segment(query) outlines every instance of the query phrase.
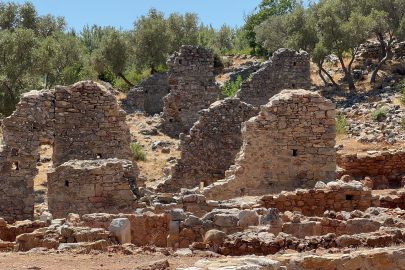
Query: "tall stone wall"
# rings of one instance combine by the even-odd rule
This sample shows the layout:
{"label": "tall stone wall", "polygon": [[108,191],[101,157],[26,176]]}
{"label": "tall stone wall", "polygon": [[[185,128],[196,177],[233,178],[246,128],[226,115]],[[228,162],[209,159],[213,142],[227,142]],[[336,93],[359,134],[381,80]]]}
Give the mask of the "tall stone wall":
{"label": "tall stone wall", "polygon": [[236,97],[241,99],[241,101],[257,106],[267,104],[269,99],[273,96],[277,94],[283,89],[311,89],[310,66],[310,55],[306,52],[298,52],[286,49],[278,49],[268,61],[264,63],[262,68],[251,75],[251,79],[241,85],[241,89],[237,92]]}
{"label": "tall stone wall", "polygon": [[161,128],[163,132],[171,136],[177,136],[181,133],[188,134],[190,129],[199,118],[198,112],[209,107],[212,103],[216,101],[221,90],[215,81],[215,77],[212,71],[214,67],[213,60],[213,51],[202,47],[182,46],[179,52],[174,54],[167,62],[170,67],[168,80],[171,90],[169,94],[164,97],[164,106],[162,118]]}
{"label": "tall stone wall", "polygon": [[163,101],[164,96],[170,93],[170,87],[168,84],[168,74],[165,72],[159,72],[152,75],[146,79],[142,80],[139,86],[131,89],[127,96],[126,100],[124,101],[126,108],[130,111],[144,111],[151,115],[158,114],[163,111],[164,104]]}
{"label": "tall stone wall", "polygon": [[3,144],[0,148],[0,216],[9,222],[17,220],[32,219],[34,210],[34,194],[33,189],[34,183],[34,179],[38,172],[36,165],[40,157],[38,151],[39,146],[43,143],[52,144],[54,141],[54,114],[55,108],[54,95],[54,91],[32,91],[21,96],[21,101],[17,106],[15,111],[11,116],[4,119],[2,124],[3,132]]}
{"label": "tall stone wall", "polygon": [[236,159],[235,164],[226,173],[226,179],[215,183],[204,189],[204,193],[207,197],[219,199],[230,198],[245,195],[259,195],[279,192],[283,190],[292,190],[296,188],[313,187],[318,180],[331,181],[335,179],[336,163],[335,136],[335,104],[316,93],[303,90],[285,90],[270,99],[269,103],[262,106],[259,115],[242,124],[242,131],[243,145]]}
{"label": "tall stone wall", "polygon": [[36,165],[40,157],[38,151],[41,144],[49,144],[54,146],[53,161],[55,167],[69,160],[75,159],[84,160],[112,158],[131,159],[129,127],[125,123],[125,112],[119,108],[116,98],[105,87],[90,81],[85,81],[66,87],[56,87],[55,90],[32,91],[24,95],[11,116],[3,120],[3,144],[0,148],[0,198],[2,202],[0,206],[0,216],[11,222],[16,220],[33,219],[34,202],[33,181],[38,172]]}
{"label": "tall stone wall", "polygon": [[130,183],[134,185],[139,172],[130,160],[110,159],[102,159],[100,160],[73,160],[66,162],[54,169],[48,171],[48,201],[49,209],[53,217],[60,218],[66,217],[70,213],[76,213],[80,215],[91,213],[132,213],[137,206],[137,198],[134,194],[131,188]]}
{"label": "tall stone wall", "polygon": [[207,109],[200,111],[200,120],[194,124],[190,131],[190,135],[180,135],[180,142],[181,157],[171,169],[172,173],[166,181],[159,187],[162,191],[169,192],[178,192],[182,188],[193,188],[199,186],[202,181],[205,185],[209,185],[219,179],[223,179],[226,171],[234,161],[237,153],[242,145],[241,124],[257,114],[259,111],[252,106],[240,101],[239,99],[232,99],[228,98],[224,100],[215,102]]}
{"label": "tall stone wall", "polygon": [[55,111],[56,115],[55,122],[55,143],[53,157],[53,161],[56,166],[68,161],[76,159],[81,160],[104,159],[112,158],[129,159],[131,155],[130,148],[130,135],[129,126],[125,123],[126,113],[119,108],[116,97],[99,84],[89,81],[80,82],[68,87],[55,87]]}

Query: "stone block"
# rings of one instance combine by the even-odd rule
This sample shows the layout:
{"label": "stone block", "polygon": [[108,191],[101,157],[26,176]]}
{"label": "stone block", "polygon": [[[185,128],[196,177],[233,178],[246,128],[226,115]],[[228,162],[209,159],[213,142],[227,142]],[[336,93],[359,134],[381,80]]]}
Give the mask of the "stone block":
{"label": "stone block", "polygon": [[113,219],[109,226],[109,231],[110,233],[114,233],[117,237],[118,241],[122,244],[131,243],[131,227],[130,220],[127,218],[116,218],[118,219]]}

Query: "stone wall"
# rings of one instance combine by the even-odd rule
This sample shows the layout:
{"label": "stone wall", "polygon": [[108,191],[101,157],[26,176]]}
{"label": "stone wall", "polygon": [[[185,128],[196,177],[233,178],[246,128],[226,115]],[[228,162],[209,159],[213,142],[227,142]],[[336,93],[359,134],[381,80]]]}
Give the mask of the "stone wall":
{"label": "stone wall", "polygon": [[165,72],[159,72],[152,75],[146,79],[142,80],[139,86],[131,89],[127,96],[126,100],[124,100],[125,105],[129,111],[144,111],[151,115],[158,114],[163,111],[164,104],[163,101],[163,97],[170,93],[170,87],[168,84],[168,74]]}
{"label": "stone wall", "polygon": [[80,226],[86,226],[94,228],[105,228],[107,231],[112,220],[116,218],[127,218],[130,220],[131,228],[131,243],[139,246],[154,245],[160,247],[167,247],[167,239],[169,232],[170,214],[166,213],[157,215],[151,212],[140,214],[121,214],[117,215],[107,214],[91,214],[82,216]]}
{"label": "stone wall", "polygon": [[0,206],[0,215],[10,222],[15,220],[32,219],[33,215],[34,202],[33,181],[38,172],[36,165],[40,157],[38,151],[41,144],[49,144],[53,146],[53,163],[55,167],[67,161],[74,159],[84,160],[114,158],[131,159],[129,127],[125,123],[126,113],[119,108],[116,97],[101,85],[90,81],[84,81],[65,87],[57,87],[53,90],[33,91],[23,95],[13,114],[9,117],[4,119],[2,124],[3,132],[3,144],[0,148],[0,198],[3,202]]}
{"label": "stone wall", "polygon": [[306,52],[298,53],[294,51],[286,49],[278,49],[267,62],[263,63],[262,68],[251,75],[251,79],[241,85],[241,89],[237,92],[236,97],[240,98],[243,102],[257,106],[266,104],[270,98],[278,93],[283,89],[311,89],[310,66],[310,55]]}
{"label": "stone wall", "polygon": [[3,144],[0,148],[0,216],[9,222],[17,220],[32,219],[34,210],[34,194],[33,189],[34,183],[34,179],[38,172],[36,165],[40,157],[38,151],[38,149],[42,143],[51,144],[54,142],[54,121],[55,113],[54,91],[32,91],[21,96],[21,101],[17,106],[15,111],[11,116],[4,119],[2,124],[3,132]]}
{"label": "stone wall", "polygon": [[391,187],[397,188],[401,186],[402,177],[405,176],[405,151],[401,150],[397,150],[393,151],[369,151],[365,153],[348,154],[342,151],[337,152],[337,165],[343,169],[337,177],[347,174],[358,179],[362,179],[367,176],[374,178],[377,177],[382,176],[387,178]]}
{"label": "stone wall", "polygon": [[199,118],[198,111],[208,108],[211,104],[217,100],[221,90],[215,81],[215,77],[212,71],[214,67],[213,62],[213,50],[206,49],[202,47],[182,46],[179,52],[174,54],[166,63],[170,66],[168,83],[171,87],[170,94],[164,97],[164,106],[161,127],[164,132],[171,136],[177,136],[181,133],[188,133],[190,129]]}
{"label": "stone wall", "polygon": [[116,158],[123,159],[129,159],[131,155],[130,148],[130,137],[129,126],[125,123],[126,113],[119,108],[116,97],[99,84],[89,81],[85,82],[79,82],[71,86],[55,88],[55,143],[53,157],[54,166],[57,166],[67,161],[76,159],[83,160]]}
{"label": "stone wall", "polygon": [[261,206],[268,208],[277,208],[280,212],[291,211],[291,212],[298,211],[307,216],[323,216],[326,210],[352,212],[350,211],[357,210],[365,211],[368,207],[388,206],[384,203],[382,206],[378,195],[372,195],[372,191],[363,189],[360,185],[356,185],[340,183],[340,185],[335,182],[331,182],[326,189],[299,190],[292,192],[283,192],[277,195],[266,195],[261,198]]}
{"label": "stone wall", "polygon": [[48,172],[48,207],[54,218],[61,218],[65,217],[70,213],[84,214],[105,212],[110,213],[132,213],[138,206],[137,198],[134,194],[133,190],[136,186],[135,182],[139,172],[132,162],[127,160],[111,159],[102,159],[100,160],[86,160],[84,161],[74,160],[66,162]]}
{"label": "stone wall", "polygon": [[237,80],[238,76],[241,76],[242,80],[244,81],[248,79],[251,74],[257,71],[262,67],[263,63],[259,61],[251,62],[253,61],[247,61],[249,62],[242,63],[240,66],[236,67],[231,67],[229,71],[231,72],[229,76],[229,80],[233,82]]}
{"label": "stone wall", "polygon": [[234,163],[226,173],[226,179],[215,183],[204,189],[204,193],[208,198],[223,199],[246,195],[259,195],[275,193],[285,190],[292,190],[298,188],[313,187],[318,180],[331,181],[335,179],[336,162],[335,137],[335,104],[316,93],[304,90],[285,90],[270,99],[269,104],[261,106],[259,115],[242,124],[242,131],[243,145]]}
{"label": "stone wall", "polygon": [[257,114],[258,110],[252,106],[240,101],[239,99],[231,99],[227,99],[213,103],[208,109],[200,111],[200,120],[194,124],[190,131],[190,135],[180,135],[180,142],[181,157],[171,169],[171,175],[160,187],[162,191],[171,192],[180,191],[181,188],[193,188],[199,186],[201,181],[206,186],[225,176],[225,172],[233,162],[242,145],[241,124]]}

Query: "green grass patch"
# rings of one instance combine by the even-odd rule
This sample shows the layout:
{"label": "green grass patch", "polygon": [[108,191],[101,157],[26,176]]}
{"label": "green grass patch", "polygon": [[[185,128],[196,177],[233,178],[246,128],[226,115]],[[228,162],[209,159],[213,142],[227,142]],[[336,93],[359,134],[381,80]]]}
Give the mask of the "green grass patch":
{"label": "green grass patch", "polygon": [[349,124],[349,121],[340,113],[341,114],[337,114],[336,121],[336,135],[346,134],[346,126],[350,125]]}
{"label": "green grass patch", "polygon": [[137,161],[145,161],[146,159],[147,154],[144,149],[143,146],[137,143],[131,143],[130,147],[134,158]]}
{"label": "green grass patch", "polygon": [[371,116],[372,120],[380,122],[381,121],[385,118],[388,112],[389,111],[385,108],[380,108],[378,109],[377,109],[371,113]]}

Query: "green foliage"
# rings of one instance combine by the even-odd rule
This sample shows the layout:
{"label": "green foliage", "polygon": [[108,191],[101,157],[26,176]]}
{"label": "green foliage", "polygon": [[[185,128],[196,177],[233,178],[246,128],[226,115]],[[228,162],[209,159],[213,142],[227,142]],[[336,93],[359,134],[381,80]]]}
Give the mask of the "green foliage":
{"label": "green foliage", "polygon": [[144,149],[143,146],[138,143],[131,143],[130,147],[134,158],[137,161],[145,161],[146,159],[147,154]]}
{"label": "green foliage", "polygon": [[380,108],[378,109],[377,109],[371,113],[371,116],[372,120],[380,122],[381,121],[385,118],[388,112],[389,111],[385,108]]}
{"label": "green foliage", "polygon": [[264,51],[260,44],[256,40],[256,34],[254,28],[259,25],[267,19],[273,16],[277,16],[290,13],[294,8],[296,4],[296,0],[262,0],[258,7],[250,14],[245,16],[245,25],[243,26],[244,32],[244,36],[252,50],[252,54],[263,54]]}
{"label": "green foliage", "polygon": [[350,125],[348,119],[344,118],[344,116],[343,115],[339,113],[336,118],[336,135],[346,134],[346,126]]}
{"label": "green foliage", "polygon": [[214,68],[222,67],[224,66],[220,55],[218,52],[214,52]]}
{"label": "green foliage", "polygon": [[[222,93],[232,98],[233,97],[235,96],[237,91],[239,90],[242,83],[246,81],[243,81],[241,76],[239,74],[236,81],[227,81],[222,88]],[[249,79],[248,77],[247,81]]]}
{"label": "green foliage", "polygon": [[401,123],[402,129],[405,130],[405,119],[403,119]]}

